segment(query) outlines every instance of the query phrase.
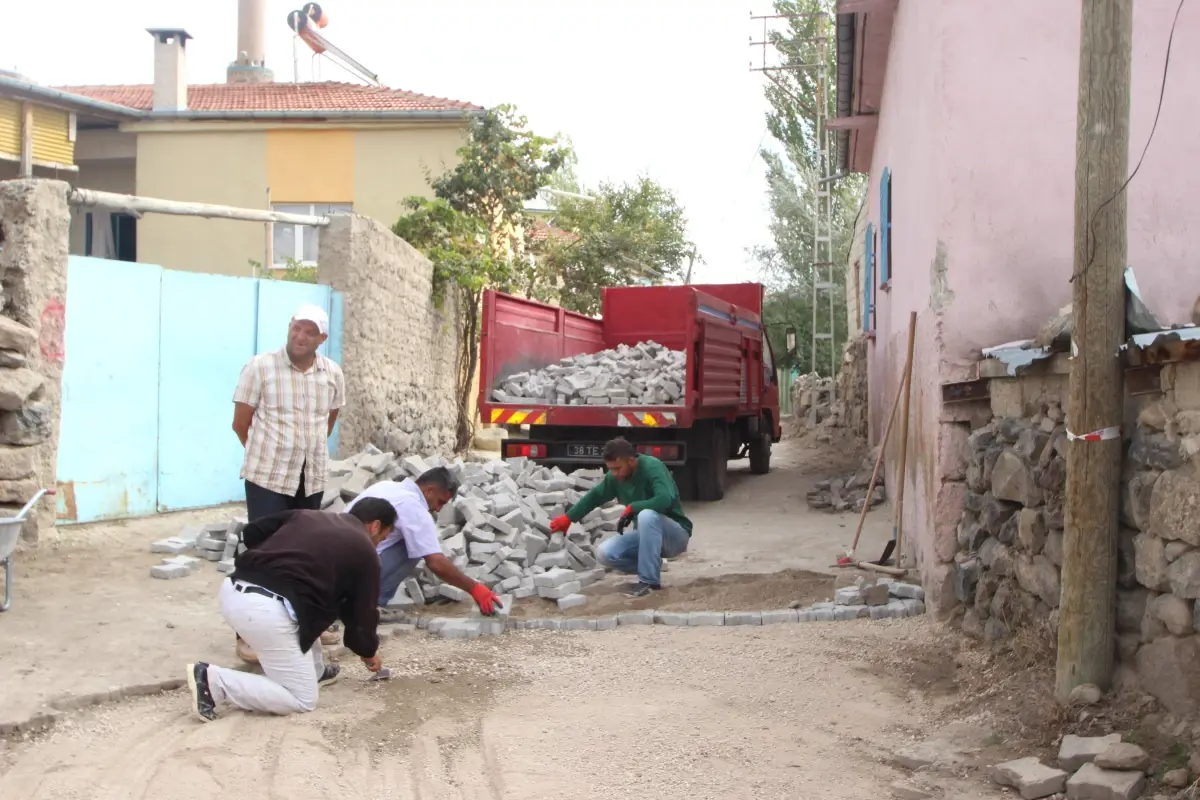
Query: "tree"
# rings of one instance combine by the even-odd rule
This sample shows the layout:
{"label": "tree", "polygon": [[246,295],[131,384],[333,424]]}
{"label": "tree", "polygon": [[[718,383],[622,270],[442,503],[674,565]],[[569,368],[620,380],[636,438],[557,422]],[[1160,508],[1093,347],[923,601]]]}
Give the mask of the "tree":
{"label": "tree", "polygon": [[517,113],[513,106],[502,105],[471,120],[468,143],[458,150],[459,163],[441,176],[429,181],[436,197],[444,200],[455,210],[484,220],[488,227],[495,255],[517,252],[516,232],[529,226],[524,204],[535,197],[572,158],[571,149],[558,144],[555,139],[538,136],[529,130],[527,118]]}
{"label": "tree", "polygon": [[470,393],[478,360],[482,292],[487,288],[511,290],[518,285],[528,290],[537,289],[538,275],[518,233],[530,227],[524,207],[571,157],[570,149],[530,131],[527,119],[510,106],[500,106],[471,119],[467,143],[458,150],[459,163],[441,175],[428,179],[436,199],[408,198],[404,205],[410,212],[398,220],[392,230],[423,253],[434,265],[433,298],[440,303],[451,290],[457,293],[461,345],[458,362],[456,447],[461,450],[468,448],[474,433],[474,419],[470,411]]}
{"label": "tree", "polygon": [[[764,317],[770,325],[773,346],[780,343],[777,354],[785,352],[782,342],[787,325],[797,328],[797,351],[787,362],[806,372],[814,370],[811,357],[814,217],[819,179],[819,144],[815,123],[818,94],[817,70],[799,68],[815,62],[817,50],[812,40],[823,35],[827,37],[827,90],[832,93],[836,62],[832,25],[834,0],[775,0],[776,13],[788,16],[785,29],[770,34],[783,66],[792,68],[772,72],[764,93],[771,107],[766,116],[767,128],[779,146],[762,150],[767,181],[773,245],[752,250],[769,291]],[[837,341],[845,341],[848,331],[845,291],[846,262],[865,184],[861,176],[851,176],[829,184],[833,197],[831,218],[834,261],[832,272],[834,317],[830,326],[828,303],[823,295],[816,314],[819,330],[834,330]],[[817,365],[831,364],[830,341],[817,342]]]}
{"label": "tree", "polygon": [[601,288],[646,282],[665,283],[680,281],[689,257],[695,257],[695,246],[686,238],[686,221],[683,210],[672,192],[648,177],[642,176],[632,183],[618,185],[607,182],[588,192],[595,200],[558,198],[553,225],[568,233],[565,237],[551,238],[544,247],[543,257],[551,274],[559,280],[559,300],[565,307],[592,316],[600,311]]}

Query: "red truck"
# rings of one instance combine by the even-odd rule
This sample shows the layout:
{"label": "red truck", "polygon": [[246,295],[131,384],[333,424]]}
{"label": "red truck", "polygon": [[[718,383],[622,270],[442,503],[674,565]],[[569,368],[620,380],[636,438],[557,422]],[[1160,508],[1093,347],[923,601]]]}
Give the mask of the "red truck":
{"label": "red truck", "polygon": [[[557,307],[490,290],[484,294],[481,339],[480,412],[482,421],[505,426],[529,425],[528,439],[507,439],[503,445],[504,458],[523,456],[537,462],[569,469],[600,466],[603,443],[622,435],[644,453],[656,456],[673,469],[682,499],[714,501],[724,497],[728,460],[748,458],[751,473],[762,474],[769,472],[772,443],[780,441],[779,392],[773,355],[761,319],[764,289],[759,283],[707,285],[618,287],[603,290],[601,318],[592,318]],[[492,394],[509,376],[546,367],[564,358],[647,341],[686,353],[686,384],[681,402],[675,405],[553,405],[531,400],[497,403]]]}

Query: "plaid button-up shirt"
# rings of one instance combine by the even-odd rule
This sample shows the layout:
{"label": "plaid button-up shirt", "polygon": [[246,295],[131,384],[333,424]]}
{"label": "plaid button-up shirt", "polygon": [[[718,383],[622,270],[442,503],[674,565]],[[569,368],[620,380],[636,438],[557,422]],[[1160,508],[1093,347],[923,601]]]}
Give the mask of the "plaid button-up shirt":
{"label": "plaid button-up shirt", "polygon": [[241,478],[269,490],[289,496],[296,495],[303,469],[305,495],[323,492],[326,482],[328,456],[329,414],[344,407],[345,388],[342,370],[334,361],[320,355],[306,372],[293,366],[284,349],[255,356],[243,369],[234,396],[234,402],[249,405],[255,409],[246,444]]}

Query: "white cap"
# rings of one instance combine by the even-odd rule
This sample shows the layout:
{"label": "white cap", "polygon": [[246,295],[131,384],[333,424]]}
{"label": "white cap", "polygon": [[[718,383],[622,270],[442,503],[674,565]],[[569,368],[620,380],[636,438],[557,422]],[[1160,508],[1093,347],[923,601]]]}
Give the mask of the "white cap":
{"label": "white cap", "polygon": [[293,316],[291,321],[301,320],[313,322],[318,328],[321,335],[327,335],[329,326],[329,321],[328,316],[325,310],[313,304],[305,304],[299,308]]}

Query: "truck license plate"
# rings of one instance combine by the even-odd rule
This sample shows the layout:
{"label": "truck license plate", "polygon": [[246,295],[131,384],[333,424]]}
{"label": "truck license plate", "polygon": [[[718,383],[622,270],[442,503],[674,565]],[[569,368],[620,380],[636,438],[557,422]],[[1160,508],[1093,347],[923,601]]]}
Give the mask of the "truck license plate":
{"label": "truck license plate", "polygon": [[592,458],[600,458],[602,453],[602,446],[591,444],[570,444],[567,449],[569,457]]}

